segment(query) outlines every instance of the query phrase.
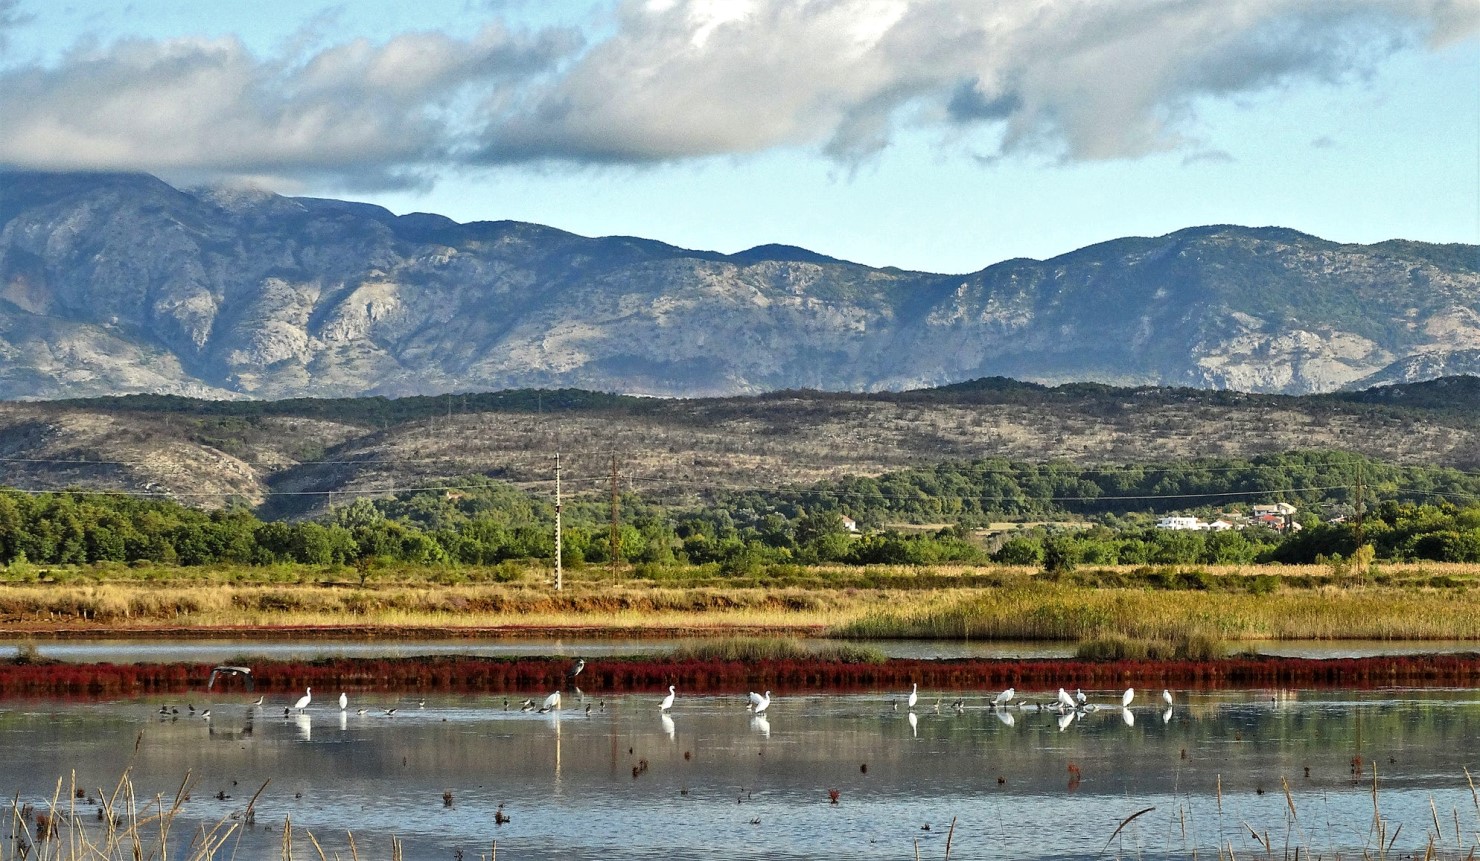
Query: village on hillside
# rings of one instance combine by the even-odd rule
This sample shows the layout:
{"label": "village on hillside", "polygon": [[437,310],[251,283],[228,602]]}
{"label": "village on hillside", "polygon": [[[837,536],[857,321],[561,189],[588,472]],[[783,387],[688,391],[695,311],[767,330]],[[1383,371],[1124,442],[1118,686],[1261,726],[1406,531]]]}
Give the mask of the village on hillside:
{"label": "village on hillside", "polygon": [[1297,508],[1289,503],[1280,502],[1266,505],[1255,505],[1249,515],[1225,512],[1218,519],[1208,522],[1194,516],[1174,515],[1163,517],[1156,523],[1156,528],[1168,530],[1212,531],[1217,532],[1243,529],[1253,526],[1265,527],[1282,533],[1299,531],[1302,527],[1294,518]]}

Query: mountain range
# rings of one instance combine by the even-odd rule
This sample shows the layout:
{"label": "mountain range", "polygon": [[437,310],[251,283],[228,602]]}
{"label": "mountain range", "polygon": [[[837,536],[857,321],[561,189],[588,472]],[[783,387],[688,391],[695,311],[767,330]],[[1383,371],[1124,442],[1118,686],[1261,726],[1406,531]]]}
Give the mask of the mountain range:
{"label": "mountain range", "polygon": [[1369,245],[1341,244],[1278,227],[1204,226],[1157,237],[1116,239],[1044,261],[1016,259],[957,275],[874,268],[779,244],[731,254],[689,250],[634,237],[587,238],[536,224],[502,221],[460,224],[432,213],[401,215],[367,204],[220,188],[180,190],[145,174],[0,174],[0,400],[28,400],[154,392],[214,399],[387,396],[559,387],[660,396],[723,396],[795,389],[864,392],[937,386],[996,374],[1049,384],[1076,381],[1299,394],[1480,372],[1480,247],[1395,240]]}

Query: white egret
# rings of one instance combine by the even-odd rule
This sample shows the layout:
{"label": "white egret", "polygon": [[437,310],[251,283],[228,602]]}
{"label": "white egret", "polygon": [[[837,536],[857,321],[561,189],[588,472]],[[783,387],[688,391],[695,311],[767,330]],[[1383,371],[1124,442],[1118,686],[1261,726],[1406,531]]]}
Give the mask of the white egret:
{"label": "white egret", "polygon": [[1131,704],[1135,695],[1135,690],[1132,686],[1124,692],[1121,699],[1122,708],[1128,708]]}
{"label": "white egret", "polygon": [[307,687],[304,696],[298,699],[293,708],[301,712],[311,703],[311,687]]}
{"label": "white egret", "polygon": [[1059,688],[1057,694],[1057,702],[1061,707],[1073,711],[1076,707],[1075,699],[1067,693],[1063,688]]}
{"label": "white egret", "polygon": [[994,707],[1000,706],[1005,707],[1011,703],[1015,696],[1015,688],[1010,687],[997,695],[994,699],[993,703]]}
{"label": "white egret", "polygon": [[918,684],[914,683],[912,686],[912,691],[907,698],[907,707],[912,710],[916,705],[918,701]]}
{"label": "white egret", "polygon": [[554,710],[558,710],[561,706],[561,694],[557,691],[546,698],[538,711],[541,713],[546,713]]}
{"label": "white egret", "polygon": [[347,708],[348,701],[346,692],[341,692],[338,699],[339,709],[344,712]]}
{"label": "white egret", "polygon": [[759,714],[766,711],[770,703],[771,697],[771,693],[768,689],[763,696],[754,692],[750,692],[748,697],[750,706],[755,713]]}
{"label": "white egret", "polygon": [[675,686],[670,685],[668,689],[669,691],[668,695],[660,702],[660,711],[668,711],[672,706],[676,696]]}
{"label": "white egret", "polygon": [[1087,697],[1081,689],[1076,689],[1076,693],[1075,698],[1078,704],[1082,705],[1087,702]]}
{"label": "white egret", "polygon": [[264,702],[265,698],[264,696],[259,696],[253,704],[255,706],[262,706]]}
{"label": "white egret", "polygon": [[1162,696],[1163,701],[1169,706],[1171,706],[1173,702],[1173,698],[1169,690],[1164,689]]}

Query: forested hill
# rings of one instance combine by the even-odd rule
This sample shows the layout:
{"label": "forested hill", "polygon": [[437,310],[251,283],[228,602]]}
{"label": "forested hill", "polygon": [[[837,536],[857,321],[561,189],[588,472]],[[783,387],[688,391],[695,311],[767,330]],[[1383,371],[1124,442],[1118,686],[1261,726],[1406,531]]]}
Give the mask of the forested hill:
{"label": "forested hill", "polygon": [[218,189],[181,190],[144,175],[0,173],[0,398],[27,399],[153,391],[226,399],[428,394],[526,387],[587,389],[668,396],[719,396],[801,388],[854,392],[939,385],[996,374],[1053,383],[1069,380],[1292,393],[1329,391],[1371,379],[1399,382],[1480,370],[1480,247],[1397,241],[1344,245],[1279,227],[1198,226],[1161,236],[1120,238],[1045,260],[1013,259],[964,275],[868,267],[777,244],[732,254],[679,248],[635,237],[588,238],[537,224],[497,221],[462,224],[426,213],[399,216],[365,204]]}
{"label": "forested hill", "polygon": [[311,516],[360,497],[384,497],[402,489],[457,486],[469,476],[502,481],[535,492],[549,492],[557,453],[561,454],[567,495],[606,495],[614,468],[622,488],[654,499],[695,502],[719,490],[767,492],[989,460],[1073,468],[1178,463],[1216,458],[1248,460],[1272,452],[1345,451],[1399,466],[1480,470],[1480,379],[1461,377],[1365,392],[1300,397],[1077,384],[1051,387],[994,378],[932,390],[854,396],[801,391],[746,398],[663,400],[575,391],[519,391],[448,397],[222,402],[153,396],[43,403],[0,403],[0,484],[31,490],[80,488],[166,497],[203,509],[243,504],[267,518]]}

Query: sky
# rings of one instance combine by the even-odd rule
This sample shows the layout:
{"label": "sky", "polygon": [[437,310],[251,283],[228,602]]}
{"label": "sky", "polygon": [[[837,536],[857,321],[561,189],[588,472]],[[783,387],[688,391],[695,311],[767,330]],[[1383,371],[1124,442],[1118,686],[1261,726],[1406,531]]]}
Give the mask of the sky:
{"label": "sky", "polygon": [[465,0],[373,0],[319,5],[309,0],[0,0],[0,167],[28,170],[147,171],[178,185],[241,184],[282,193],[368,201],[398,212],[436,212],[461,221],[516,219],[590,235],[631,235],[727,254],[765,243],[788,244],[871,265],[961,274],[1013,257],[1046,258],[1100,241],[1215,223],[1286,226],[1337,241],[1367,243],[1392,238],[1480,244],[1480,0]]}

